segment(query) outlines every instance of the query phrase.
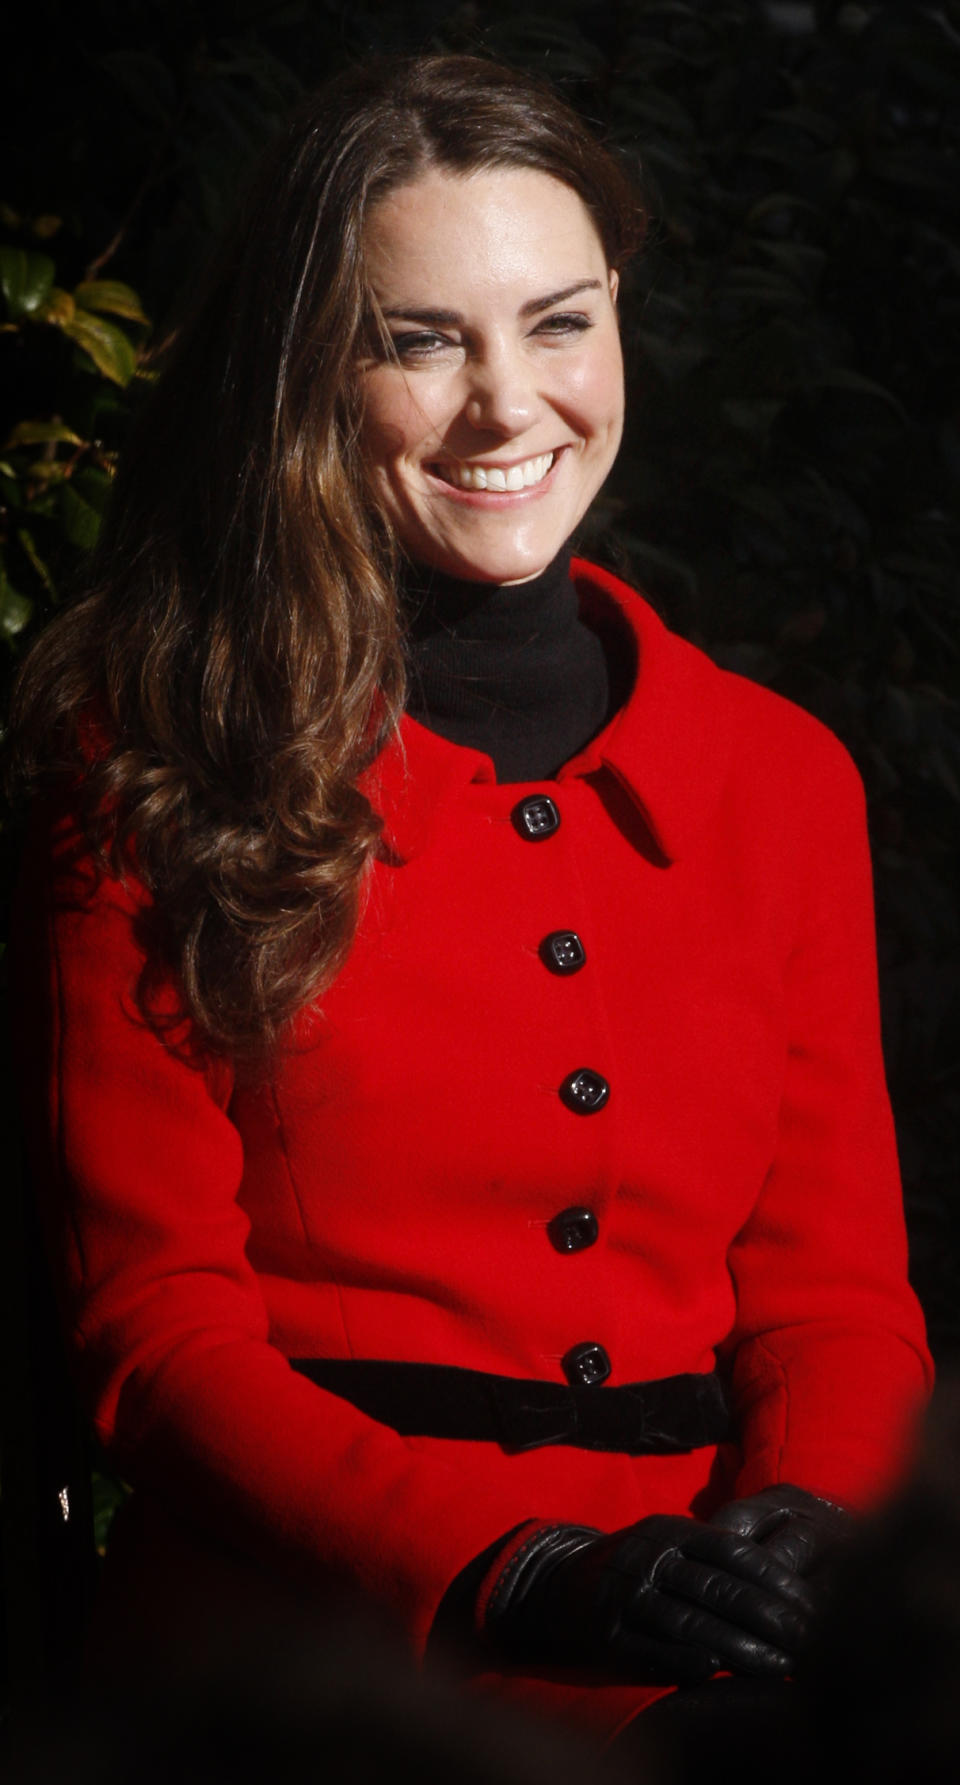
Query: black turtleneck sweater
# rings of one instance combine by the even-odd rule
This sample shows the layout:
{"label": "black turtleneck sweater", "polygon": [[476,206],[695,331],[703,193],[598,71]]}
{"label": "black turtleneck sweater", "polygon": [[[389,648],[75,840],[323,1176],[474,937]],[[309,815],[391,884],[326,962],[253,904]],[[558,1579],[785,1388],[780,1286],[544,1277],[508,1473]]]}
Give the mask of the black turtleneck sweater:
{"label": "black turtleneck sweater", "polygon": [[468,581],[418,566],[410,566],[403,579],[402,600],[407,619],[408,711],[412,717],[451,742],[483,751],[493,759],[499,782],[548,779],[599,731],[625,694],[622,675],[609,661],[601,638],[582,621],[570,571],[570,550],[566,547],[540,575],[524,583],[501,585]]}

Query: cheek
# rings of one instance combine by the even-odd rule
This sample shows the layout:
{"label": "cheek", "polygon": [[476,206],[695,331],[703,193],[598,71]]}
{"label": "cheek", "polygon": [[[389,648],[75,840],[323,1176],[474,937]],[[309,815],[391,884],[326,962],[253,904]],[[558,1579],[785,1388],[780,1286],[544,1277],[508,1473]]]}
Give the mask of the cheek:
{"label": "cheek", "polygon": [[424,379],[413,392],[406,379],[386,374],[381,378],[371,378],[366,392],[362,437],[371,464],[376,468],[384,468],[397,459],[414,452],[425,442],[435,438],[442,415],[442,396]]}
{"label": "cheek", "polygon": [[622,426],[624,406],[623,364],[618,341],[602,353],[586,357],[573,372],[567,387],[569,400],[576,405],[584,433],[605,435],[614,432],[618,435]]}
{"label": "cheek", "polygon": [[369,463],[378,468],[402,451],[407,429],[407,402],[404,393],[393,389],[388,385],[374,379],[369,381],[364,394],[364,409],[362,427],[362,441]]}

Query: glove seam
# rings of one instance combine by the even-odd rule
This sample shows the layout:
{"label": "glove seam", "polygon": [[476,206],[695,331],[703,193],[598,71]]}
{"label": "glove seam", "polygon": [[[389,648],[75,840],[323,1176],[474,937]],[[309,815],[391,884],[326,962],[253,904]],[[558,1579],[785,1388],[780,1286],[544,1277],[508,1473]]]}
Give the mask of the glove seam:
{"label": "glove seam", "polygon": [[559,1528],[556,1524],[543,1520],[532,1520],[519,1529],[497,1555],[478,1589],[475,1604],[475,1627],[478,1634],[485,1634],[491,1602],[498,1598],[502,1577],[510,1572],[515,1559],[527,1553],[535,1539],[547,1531]]}
{"label": "glove seam", "polygon": [[[601,1535],[597,1528],[576,1526],[565,1522],[540,1522],[534,1527],[518,1535],[520,1540],[505,1562],[500,1557],[481,1587],[477,1597],[477,1613],[478,1627],[482,1633],[490,1633],[508,1614],[511,1599],[520,1578],[531,1560],[541,1556],[548,1558],[552,1539],[567,1539],[558,1562]],[[580,1542],[570,1545],[570,1539],[580,1538]]]}

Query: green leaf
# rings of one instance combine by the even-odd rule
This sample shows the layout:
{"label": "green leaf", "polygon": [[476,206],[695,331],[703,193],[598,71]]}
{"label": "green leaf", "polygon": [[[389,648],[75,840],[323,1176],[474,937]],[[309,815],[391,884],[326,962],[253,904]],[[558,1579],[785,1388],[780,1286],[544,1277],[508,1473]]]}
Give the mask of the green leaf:
{"label": "green leaf", "polygon": [[819,207],[807,199],[796,194],[784,191],[779,191],[766,195],[750,208],[745,219],[745,227],[752,230],[757,223],[765,221],[767,217],[791,210],[802,211],[814,215],[819,214]]}
{"label": "green leaf", "polygon": [[790,526],[789,518],[780,498],[769,490],[757,485],[737,485],[731,493],[731,499],[742,508],[768,522],[785,534]]}
{"label": "green leaf", "polygon": [[69,543],[82,551],[90,550],[96,543],[100,530],[101,516],[97,508],[88,501],[71,480],[61,484],[59,490],[61,520],[64,533]]}
{"label": "green leaf", "polygon": [[51,442],[59,442],[81,446],[85,444],[80,436],[62,422],[22,421],[15,426],[5,444],[7,448],[25,445],[36,445]]}
{"label": "green leaf", "polygon": [[7,246],[0,249],[0,286],[10,317],[16,321],[33,315],[44,307],[50,297],[56,267],[50,257],[40,253]]}
{"label": "green leaf", "polygon": [[123,87],[140,112],[155,123],[165,124],[177,110],[177,89],[174,75],[158,56],[140,50],[116,50],[95,58],[114,80]]}
{"label": "green leaf", "polygon": [[826,251],[814,246],[797,242],[775,242],[763,240],[757,244],[758,249],[798,283],[805,290],[815,293],[827,259]]}
{"label": "green leaf", "polygon": [[33,463],[27,467],[26,476],[28,480],[48,486],[62,481],[67,474],[68,466],[63,460],[45,459]]}
{"label": "green leaf", "polygon": [[797,105],[766,112],[762,114],[768,121],[795,127],[826,145],[832,145],[838,135],[838,124],[836,116],[830,116],[806,106]]}
{"label": "green leaf", "polygon": [[779,311],[802,308],[810,301],[794,281],[774,272],[757,267],[739,267],[732,270],[717,289],[723,301],[746,303]]}
{"label": "green leaf", "polygon": [[929,765],[938,780],[956,802],[960,802],[960,782],[952,765],[949,761],[943,749],[938,745],[934,745],[929,754]]}
{"label": "green leaf", "polygon": [[870,155],[867,165],[872,175],[896,186],[914,190],[941,194],[953,198],[955,176],[945,156],[938,158],[931,152],[878,148]]}
{"label": "green leaf", "polygon": [[754,398],[722,399],[721,407],[731,424],[740,431],[765,437],[784,407],[784,402],[778,399]]}
{"label": "green leaf", "polygon": [[41,319],[56,326],[62,326],[75,317],[76,305],[73,296],[64,289],[54,286],[51,291],[49,299],[40,313]]}
{"label": "green leaf", "polygon": [[105,1463],[95,1464],[91,1472],[91,1481],[94,1519],[94,1541],[98,1554],[104,1555],[113,1518],[132,1490],[116,1475],[107,1471]]}
{"label": "green leaf", "polygon": [[13,588],[1,567],[0,570],[0,635],[10,640],[16,637],[29,622],[33,609],[33,602]]}
{"label": "green leaf", "polygon": [[693,172],[691,162],[678,152],[674,152],[662,143],[646,143],[644,153],[645,165],[659,171],[689,179]]}
{"label": "green leaf", "polygon": [[102,375],[119,385],[125,386],[136,372],[136,353],[128,337],[118,326],[83,310],[78,310],[75,316],[61,325],[64,333],[78,345],[93,361]]}
{"label": "green leaf", "polygon": [[38,550],[31,532],[25,528],[18,528],[16,536],[26,556],[51,597],[56,600],[57,590],[50,572]]}
{"label": "green leaf", "polygon": [[82,281],[73,293],[77,306],[88,311],[109,313],[143,323],[148,321],[136,292],[130,286],[118,281],[106,280]]}
{"label": "green leaf", "polygon": [[953,588],[954,566],[948,557],[942,563],[921,558],[910,552],[896,552],[885,555],[881,561],[882,568],[905,577],[915,585],[943,584],[947,588]]}
{"label": "green leaf", "polygon": [[875,398],[889,405],[905,424],[908,420],[906,412],[897,397],[885,387],[873,380],[849,368],[835,367],[822,372],[811,379],[811,383],[819,388],[833,389]]}
{"label": "green leaf", "polygon": [[73,479],[73,488],[79,492],[85,502],[94,508],[98,514],[103,514],[109,501],[112,488],[112,478],[109,473],[93,465],[86,465],[77,472]]}
{"label": "green leaf", "polygon": [[696,568],[677,554],[657,546],[647,539],[633,539],[630,543],[634,554],[643,573],[648,568],[654,577],[658,571],[662,571],[681,585],[690,599],[696,596],[698,585]]}

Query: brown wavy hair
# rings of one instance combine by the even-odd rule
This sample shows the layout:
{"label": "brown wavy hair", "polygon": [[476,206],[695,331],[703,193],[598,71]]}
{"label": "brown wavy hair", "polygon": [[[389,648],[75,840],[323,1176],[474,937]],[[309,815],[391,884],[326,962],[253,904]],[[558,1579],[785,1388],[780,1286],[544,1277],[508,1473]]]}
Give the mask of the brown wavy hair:
{"label": "brown wavy hair", "polygon": [[239,1061],[268,1057],[293,1015],[331,981],[351,944],[366,867],[377,845],[381,821],[355,783],[398,721],[405,692],[392,541],[371,503],[360,446],[359,380],[353,374],[370,317],[363,262],[364,222],[372,203],[428,168],[532,167],[576,190],[593,217],[610,265],[619,268],[639,242],[643,214],[623,168],[551,88],[509,67],[469,55],[388,59],[339,77],[304,104],[270,151],[125,452],[85,597],[55,620],[36,643],[19,676],[12,712],[14,785],[31,789],[54,776],[80,777],[83,830],[102,867],[121,874],[131,855],[152,898],[141,1007],[158,1023],[157,983],[176,984],[180,1012],[204,1048]]}

